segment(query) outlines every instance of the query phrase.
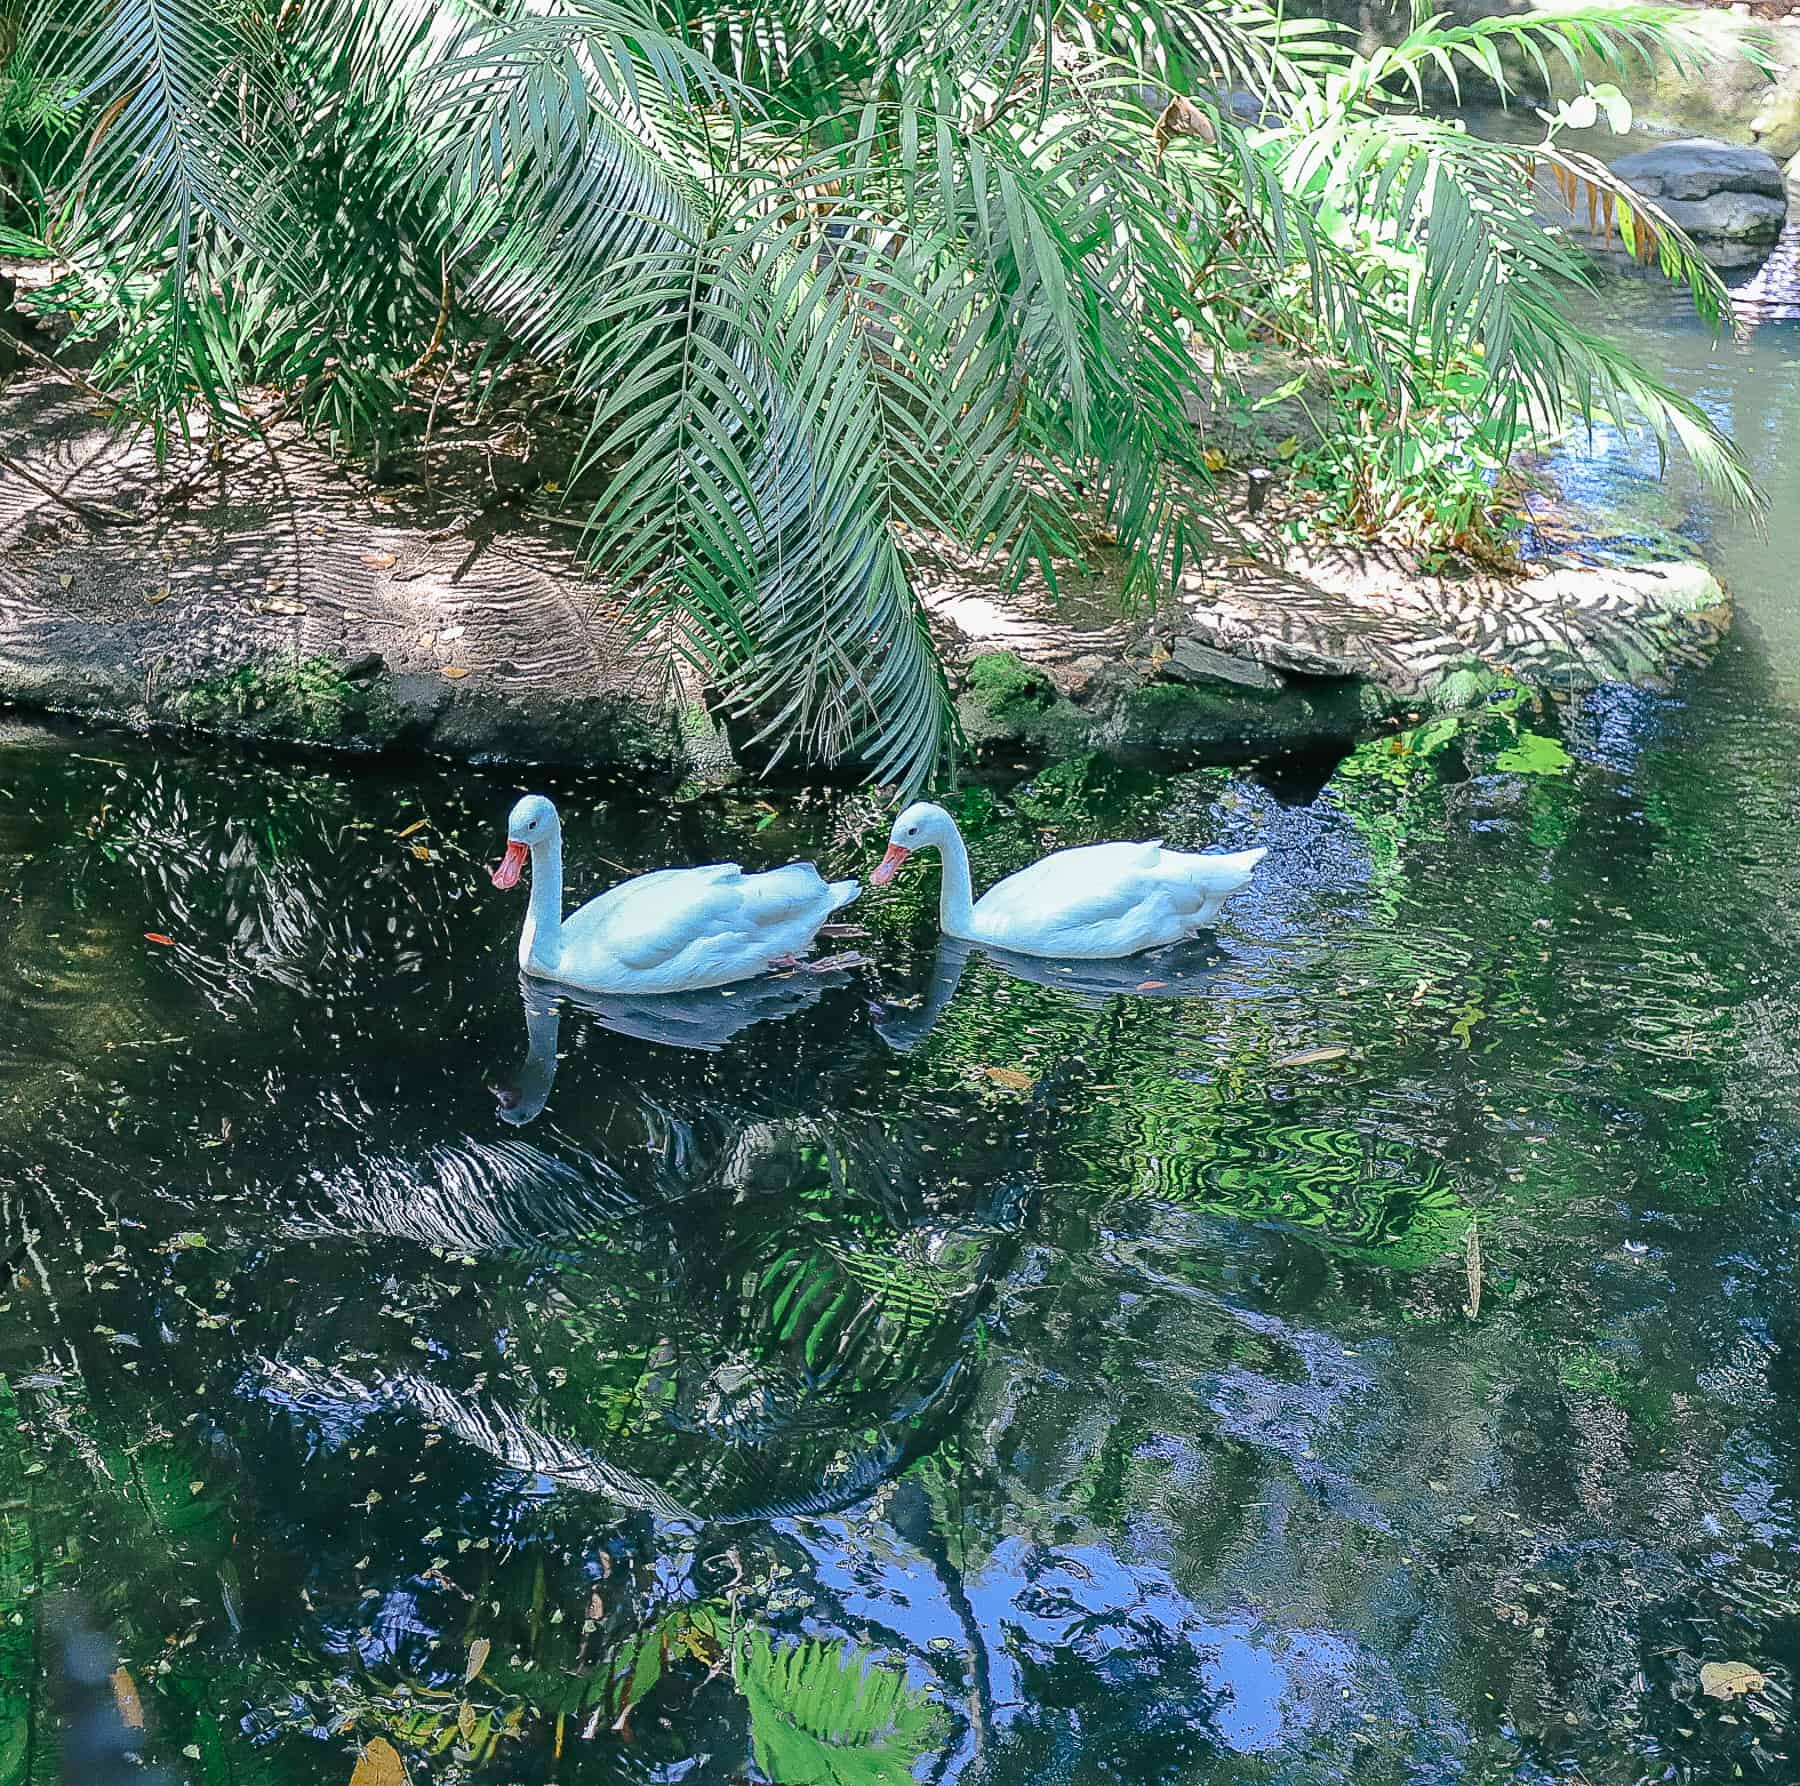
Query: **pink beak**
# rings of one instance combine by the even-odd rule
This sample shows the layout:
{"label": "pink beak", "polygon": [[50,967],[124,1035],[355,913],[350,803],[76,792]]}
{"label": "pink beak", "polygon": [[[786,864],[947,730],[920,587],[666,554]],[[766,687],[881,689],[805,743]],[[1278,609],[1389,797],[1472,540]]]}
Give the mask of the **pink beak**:
{"label": "pink beak", "polygon": [[503,859],[493,870],[491,876],[492,883],[497,889],[508,890],[517,885],[529,855],[528,845],[517,841],[508,841]]}
{"label": "pink beak", "polygon": [[882,860],[871,873],[869,878],[872,885],[886,885],[894,879],[899,869],[911,853],[908,849],[896,844],[890,844]]}

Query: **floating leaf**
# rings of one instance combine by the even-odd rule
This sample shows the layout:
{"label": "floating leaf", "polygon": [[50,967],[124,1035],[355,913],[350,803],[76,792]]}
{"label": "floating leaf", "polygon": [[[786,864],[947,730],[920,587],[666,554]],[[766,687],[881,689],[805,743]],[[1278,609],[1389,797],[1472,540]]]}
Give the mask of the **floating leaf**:
{"label": "floating leaf", "polygon": [[361,1751],[350,1781],[350,1786],[408,1786],[408,1777],[401,1755],[385,1737],[376,1736]]}
{"label": "floating leaf", "polygon": [[1731,1698],[1758,1691],[1766,1684],[1767,1678],[1763,1672],[1743,1662],[1706,1662],[1700,1669],[1700,1682],[1703,1693],[1714,1697]]}
{"label": "floating leaf", "polygon": [[465,1669],[465,1681],[471,1681],[481,1672],[487,1661],[491,1648],[490,1640],[483,1638],[477,1638],[470,1644]]}
{"label": "floating leaf", "polygon": [[166,934],[153,932],[144,934],[145,940],[153,944],[164,946],[174,946],[174,939]]}
{"label": "floating leaf", "polygon": [[122,1664],[113,1671],[111,1684],[120,1719],[129,1729],[142,1730],[146,1725],[140,1696],[133,1678],[126,1667]]}
{"label": "floating leaf", "polygon": [[1482,1276],[1482,1259],[1477,1220],[1472,1217],[1465,1235],[1465,1257],[1468,1298],[1465,1304],[1465,1315],[1472,1320],[1476,1319],[1480,1311]]}
{"label": "floating leaf", "polygon": [[1169,982],[1158,980],[1147,980],[1138,984],[1135,990],[1142,992],[1147,992],[1165,988]]}
{"label": "floating leaf", "polygon": [[994,1066],[985,1066],[977,1070],[994,1083],[1010,1090],[1029,1091],[1036,1083],[1034,1076],[1012,1068]]}
{"label": "floating leaf", "polygon": [[428,846],[421,844],[414,844],[412,848],[412,855],[417,859],[424,861],[431,861],[434,855]]}
{"label": "floating leaf", "polygon": [[472,1743],[478,1726],[478,1717],[473,1707],[466,1699],[459,1707],[457,1719],[459,1731],[465,1742]]}
{"label": "floating leaf", "polygon": [[1571,766],[1573,759],[1557,740],[1539,733],[1523,733],[1515,744],[1495,757],[1495,767],[1501,771],[1539,775],[1558,775]]}
{"label": "floating leaf", "polygon": [[420,819],[409,825],[396,834],[399,839],[404,839],[412,836],[427,826],[428,820]]}
{"label": "floating leaf", "polygon": [[1350,1051],[1347,1047],[1332,1045],[1312,1048],[1278,1058],[1272,1064],[1277,1067],[1292,1067],[1322,1063],[1342,1058],[1348,1055]]}

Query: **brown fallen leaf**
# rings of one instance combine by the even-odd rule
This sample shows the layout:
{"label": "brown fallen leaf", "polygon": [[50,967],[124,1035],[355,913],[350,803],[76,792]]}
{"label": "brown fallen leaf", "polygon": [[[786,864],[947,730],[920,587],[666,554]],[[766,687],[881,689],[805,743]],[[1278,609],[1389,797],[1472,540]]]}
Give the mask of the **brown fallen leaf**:
{"label": "brown fallen leaf", "polygon": [[472,1681],[481,1671],[485,1665],[491,1650],[490,1640],[483,1638],[477,1638],[470,1643],[465,1671],[465,1681]]}
{"label": "brown fallen leaf", "polygon": [[145,940],[160,946],[174,946],[174,938],[162,933],[144,933]]}
{"label": "brown fallen leaf", "polygon": [[145,599],[148,605],[156,606],[161,604],[169,599],[171,591],[165,587],[161,589],[146,593]]}
{"label": "brown fallen leaf", "polygon": [[1278,1067],[1291,1067],[1321,1063],[1345,1057],[1351,1051],[1345,1046],[1321,1046],[1278,1058],[1273,1064]]}
{"label": "brown fallen leaf", "polygon": [[468,668],[460,666],[441,666],[441,674],[447,678],[454,679],[461,679],[467,677],[470,673]]}
{"label": "brown fallen leaf", "polygon": [[1034,1076],[1012,1068],[997,1066],[987,1066],[977,1069],[980,1073],[996,1084],[1011,1090],[1024,1091],[1029,1090],[1037,1083]]}
{"label": "brown fallen leaf", "polygon": [[59,577],[59,584],[62,589],[66,591],[72,586],[73,578],[72,573],[62,573]]}
{"label": "brown fallen leaf", "polygon": [[350,1786],[408,1786],[407,1772],[400,1754],[385,1737],[376,1736],[363,1748],[351,1777]]}
{"label": "brown fallen leaf", "polygon": [[417,859],[424,861],[429,861],[433,859],[433,854],[429,847],[422,844],[414,844],[412,848],[412,855]]}
{"label": "brown fallen leaf", "polygon": [[126,1727],[137,1730],[145,1729],[145,1720],[141,1699],[134,1681],[127,1668],[122,1664],[113,1671],[111,1685],[120,1719]]}
{"label": "brown fallen leaf", "polygon": [[1170,142],[1177,136],[1192,135],[1209,144],[1217,143],[1216,128],[1205,112],[1191,100],[1179,95],[1170,101],[1156,121],[1153,134],[1156,155],[1160,159]]}
{"label": "brown fallen leaf", "polygon": [[1138,984],[1135,989],[1139,992],[1147,992],[1166,988],[1168,982],[1160,980],[1147,980]]}
{"label": "brown fallen leaf", "polygon": [[256,611],[267,614],[286,616],[303,616],[307,611],[304,604],[287,597],[277,597],[260,600],[255,604]]}
{"label": "brown fallen leaf", "polygon": [[396,553],[388,552],[365,552],[362,556],[362,563],[370,568],[385,569],[393,567],[397,561]]}
{"label": "brown fallen leaf", "polygon": [[1743,1662],[1708,1662],[1701,1665],[1700,1682],[1704,1694],[1722,1698],[1732,1698],[1760,1690],[1768,1681],[1763,1672]]}
{"label": "brown fallen leaf", "polygon": [[472,1743],[478,1724],[477,1715],[473,1707],[468,1701],[464,1700],[459,1706],[458,1715],[458,1729],[466,1743]]}
{"label": "brown fallen leaf", "polygon": [[397,838],[404,839],[412,836],[427,826],[428,820],[420,819],[407,826],[396,834]]}

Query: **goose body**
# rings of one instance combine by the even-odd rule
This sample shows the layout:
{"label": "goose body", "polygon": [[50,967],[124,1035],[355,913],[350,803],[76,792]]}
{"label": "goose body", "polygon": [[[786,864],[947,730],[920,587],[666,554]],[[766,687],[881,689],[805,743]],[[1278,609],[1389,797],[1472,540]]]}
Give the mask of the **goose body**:
{"label": "goose body", "polygon": [[951,814],[932,803],[917,803],[902,813],[894,825],[887,854],[870,878],[874,884],[886,884],[915,849],[936,846],[944,859],[939,921],[945,934],[1021,954],[1078,959],[1112,959],[1174,944],[1210,926],[1227,898],[1248,885],[1266,850],[1205,854],[1168,850],[1159,842],[1112,842],[1058,851],[1004,879],[977,900],[973,899],[968,852]]}
{"label": "goose body", "polygon": [[509,818],[507,852],[492,876],[496,887],[513,887],[528,860],[532,876],[530,903],[519,946],[520,967],[525,974],[595,993],[669,993],[726,985],[792,963],[811,946],[822,923],[858,896],[857,881],[826,882],[811,863],[793,863],[768,872],[746,874],[738,863],[656,871],[633,878],[590,901],[566,918],[562,914],[563,877],[560,820],[551,801],[535,794],[519,801]]}

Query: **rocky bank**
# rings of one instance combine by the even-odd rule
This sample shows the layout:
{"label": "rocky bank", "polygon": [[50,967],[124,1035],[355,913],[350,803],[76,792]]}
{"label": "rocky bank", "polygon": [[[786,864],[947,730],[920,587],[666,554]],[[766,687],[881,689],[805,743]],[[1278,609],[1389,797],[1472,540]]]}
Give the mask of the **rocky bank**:
{"label": "rocky bank", "polygon": [[[191,447],[159,466],[146,441],[122,442],[77,388],[28,370],[0,387],[0,608],[0,703],[142,729],[173,729],[361,751],[414,750],[479,761],[585,765],[679,776],[733,774],[731,747],[707,714],[706,692],[663,642],[638,638],[618,596],[584,575],[547,496],[473,506],[419,481],[383,488],[277,428],[268,442]],[[1424,576],[1404,555],[1367,553],[1288,558],[1245,522],[1247,551],[1204,567],[1153,618],[1128,618],[1103,583],[1003,597],[979,567],[921,550],[927,605],[959,687],[963,725],[976,749],[1013,756],[1090,748],[1211,762],[1338,748],[1423,710],[1479,700],[1507,672],[1541,684],[1652,677],[1705,654],[1726,622],[1725,595],[1704,565],[1667,543],[1660,563],[1641,563],[1644,541],[1541,534],[1539,559],[1524,576]]]}

